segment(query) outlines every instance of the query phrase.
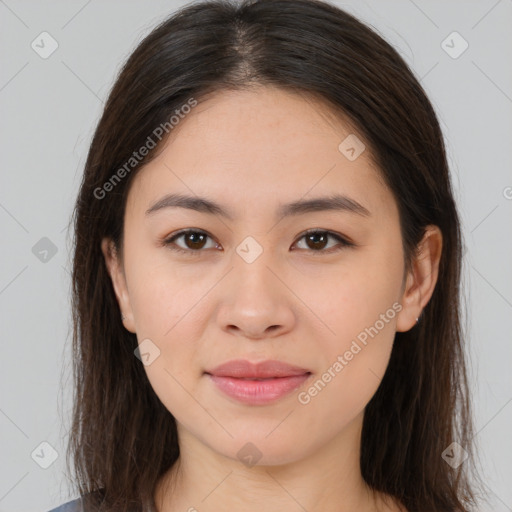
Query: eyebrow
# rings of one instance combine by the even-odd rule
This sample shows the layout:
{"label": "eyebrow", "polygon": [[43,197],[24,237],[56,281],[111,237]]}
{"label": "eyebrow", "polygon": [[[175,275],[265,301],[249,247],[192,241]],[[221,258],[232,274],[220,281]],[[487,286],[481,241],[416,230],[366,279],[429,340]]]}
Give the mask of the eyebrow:
{"label": "eyebrow", "polygon": [[[276,214],[277,218],[292,216],[321,211],[342,211],[356,214],[366,218],[371,216],[370,211],[355,200],[343,195],[335,194],[335,195],[304,200],[303,199],[284,204],[279,205]],[[230,212],[216,202],[200,196],[189,196],[181,194],[168,194],[154,203],[151,207],[146,210],[146,215],[150,215],[167,208],[183,208],[214,215],[218,215],[232,221],[234,217]]]}

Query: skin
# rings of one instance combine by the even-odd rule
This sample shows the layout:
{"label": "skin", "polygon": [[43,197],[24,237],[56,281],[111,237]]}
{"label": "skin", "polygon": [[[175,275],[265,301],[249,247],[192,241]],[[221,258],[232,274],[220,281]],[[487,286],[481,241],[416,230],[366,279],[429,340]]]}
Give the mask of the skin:
{"label": "skin", "polygon": [[[109,239],[102,240],[102,248],[127,330],[137,334],[139,343],[149,338],[161,353],[145,370],[156,394],[177,421],[180,449],[180,461],[163,476],[155,493],[159,512],[241,510],[332,512],[401,510],[396,502],[368,489],[359,471],[359,447],[364,408],[375,393],[388,364],[395,333],[411,329],[434,291],[442,247],[442,236],[436,225],[428,228],[411,271],[405,276],[397,205],[372,162],[369,148],[351,162],[337,147],[353,131],[348,123],[334,118],[324,104],[303,96],[268,87],[248,91],[223,91],[204,100],[175,127],[158,157],[139,171],[130,188],[126,207],[122,256],[115,253]],[[313,377],[297,390],[269,405],[244,405],[226,396],[203,374],[206,370],[237,357],[256,362],[274,358],[310,370]],[[275,210],[280,203],[326,195],[341,192],[365,206],[372,213],[368,218],[344,211],[321,211],[275,220]],[[396,303],[402,307],[323,389],[306,404],[298,402],[298,393],[308,389],[350,346],[360,332],[373,325]],[[147,216],[145,210],[169,192],[205,196],[233,212],[234,220],[182,208],[167,208]],[[313,227],[349,238],[356,246],[329,253],[330,247],[341,247],[336,239],[308,244],[303,232]],[[179,254],[160,242],[185,227],[208,233],[203,245],[184,236],[173,242],[194,255]],[[235,251],[248,235],[254,238],[264,251],[250,264]],[[257,447],[262,457],[249,468],[236,454],[249,441]]]}

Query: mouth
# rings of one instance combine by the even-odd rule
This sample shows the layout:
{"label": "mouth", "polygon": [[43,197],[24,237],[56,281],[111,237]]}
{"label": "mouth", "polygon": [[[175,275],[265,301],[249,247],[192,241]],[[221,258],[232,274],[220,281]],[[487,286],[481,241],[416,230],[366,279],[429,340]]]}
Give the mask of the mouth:
{"label": "mouth", "polygon": [[204,373],[219,391],[238,402],[251,405],[262,405],[275,402],[287,395],[305,383],[312,375],[312,371],[279,361],[265,361],[261,363],[255,364],[245,360],[230,361]]}

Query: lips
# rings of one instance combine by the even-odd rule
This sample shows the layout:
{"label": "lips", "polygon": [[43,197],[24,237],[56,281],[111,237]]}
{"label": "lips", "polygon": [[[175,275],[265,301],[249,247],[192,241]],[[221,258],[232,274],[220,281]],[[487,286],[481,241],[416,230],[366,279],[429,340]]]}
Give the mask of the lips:
{"label": "lips", "polygon": [[276,360],[269,360],[258,363],[252,363],[247,360],[243,360],[239,359],[226,362],[212,369],[205,372],[211,375],[222,377],[230,377],[242,379],[248,379],[252,380],[278,378],[296,376],[311,373],[309,370],[292,365]]}
{"label": "lips", "polygon": [[307,381],[312,374],[309,370],[275,360],[255,364],[245,360],[234,360],[223,364],[204,373],[222,393],[239,402],[250,405],[263,405],[274,402],[287,395]]}

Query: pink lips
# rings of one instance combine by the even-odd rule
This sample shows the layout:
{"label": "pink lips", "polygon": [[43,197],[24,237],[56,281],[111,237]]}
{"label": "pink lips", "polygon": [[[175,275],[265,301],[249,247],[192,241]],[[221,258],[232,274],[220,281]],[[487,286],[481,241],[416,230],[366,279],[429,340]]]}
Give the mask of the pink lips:
{"label": "pink lips", "polygon": [[263,404],[275,401],[289,393],[305,382],[311,375],[311,371],[275,360],[270,360],[255,364],[247,360],[232,360],[213,369],[205,372],[221,391],[241,402],[252,405]]}

